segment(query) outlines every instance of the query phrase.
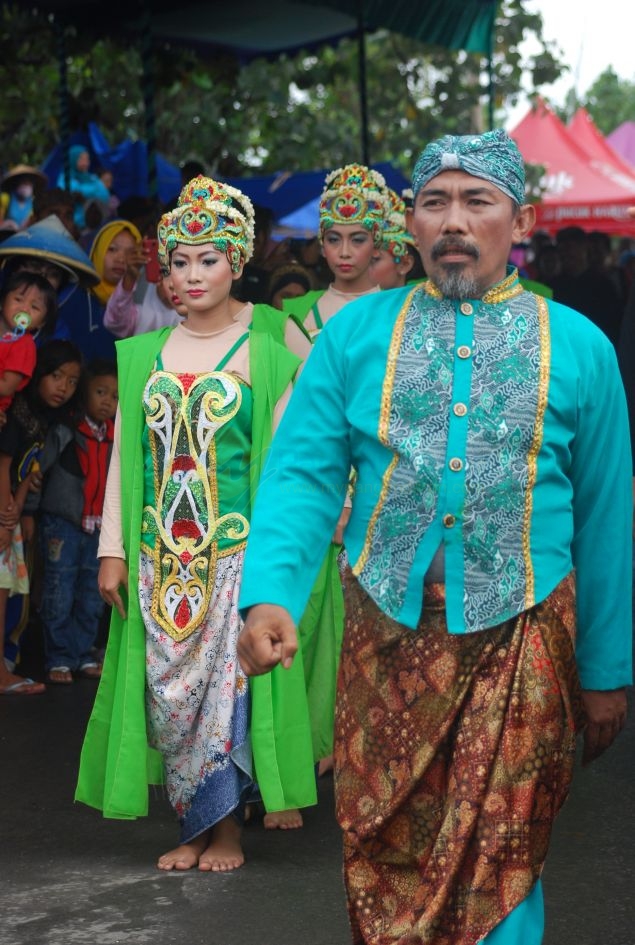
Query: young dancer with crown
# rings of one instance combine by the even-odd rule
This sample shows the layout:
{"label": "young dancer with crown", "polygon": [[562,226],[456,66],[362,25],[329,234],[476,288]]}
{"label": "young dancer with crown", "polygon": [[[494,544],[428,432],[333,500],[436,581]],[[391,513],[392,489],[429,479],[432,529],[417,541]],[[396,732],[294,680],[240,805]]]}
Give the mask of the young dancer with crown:
{"label": "young dancer with crown", "polygon": [[[282,698],[276,690],[279,680],[275,675],[251,691],[236,659],[236,640],[241,624],[237,603],[253,497],[275,424],[288,399],[300,360],[264,331],[246,330],[237,315],[243,306],[229,295],[253,249],[253,207],[239,190],[200,176],[184,187],[176,208],[162,217],[158,230],[160,259],[188,313],[184,323],[118,342],[120,406],[115,447],[108,479],[100,550],[99,590],[114,612],[101,684],[83,748],[77,799],[104,811],[104,816],[129,818],[147,814],[148,785],[165,779],[169,798],[182,826],[179,846],[158,858],[162,870],[228,871],[240,866],[244,860],[240,839],[244,806],[254,778],[249,747],[250,703],[253,720],[252,740],[258,780],[265,802],[275,807],[315,803],[315,789],[301,665],[295,676],[284,675]],[[296,692],[300,706],[294,733],[307,729],[299,740],[309,746],[306,760],[285,745],[276,714]]]}
{"label": "young dancer with crown", "polygon": [[314,338],[330,318],[346,304],[364,295],[378,291],[378,287],[372,275],[371,264],[375,251],[381,247],[384,220],[388,210],[386,182],[381,174],[360,164],[351,164],[328,174],[320,202],[320,239],[324,256],[334,280],[326,290],[317,290],[283,303],[284,309],[303,319],[305,327]]}

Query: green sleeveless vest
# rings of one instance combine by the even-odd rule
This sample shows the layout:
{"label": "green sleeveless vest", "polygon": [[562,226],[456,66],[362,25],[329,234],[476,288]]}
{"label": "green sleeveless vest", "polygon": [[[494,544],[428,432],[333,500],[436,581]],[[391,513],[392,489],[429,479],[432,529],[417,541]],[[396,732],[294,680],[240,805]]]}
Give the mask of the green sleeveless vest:
{"label": "green sleeveless vest", "polygon": [[[139,607],[137,589],[144,488],[144,471],[141,439],[145,421],[141,403],[143,388],[172,329],[165,328],[118,342],[122,480],[121,487],[122,517],[130,593],[126,597],[127,617],[123,621],[114,610],[103,673],[82,749],[75,799],[103,811],[105,817],[128,819],[148,814],[148,785],[163,782],[162,756],[147,745],[145,709],[145,631]],[[252,680],[252,743],[258,783],[268,810],[307,806],[316,802],[311,733],[302,659],[296,659],[291,670],[278,670]],[[251,333],[249,357],[253,396],[252,441],[250,481],[252,503],[271,439],[274,407],[297,372],[299,359],[276,343],[267,333],[255,331]]]}

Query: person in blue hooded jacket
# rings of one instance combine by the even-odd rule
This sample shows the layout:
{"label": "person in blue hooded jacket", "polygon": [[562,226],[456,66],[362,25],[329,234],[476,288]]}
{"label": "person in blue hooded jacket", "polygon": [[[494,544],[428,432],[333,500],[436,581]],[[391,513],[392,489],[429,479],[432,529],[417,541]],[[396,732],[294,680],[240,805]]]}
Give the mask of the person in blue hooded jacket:
{"label": "person in blue hooded jacket", "polygon": [[68,189],[76,198],[76,204],[74,214],[74,220],[81,232],[85,227],[85,206],[87,201],[92,200],[107,205],[110,199],[110,192],[98,175],[90,171],[90,156],[86,148],[80,145],[74,145],[69,148],[70,179],[67,186],[64,170],[58,176],[57,187]]}

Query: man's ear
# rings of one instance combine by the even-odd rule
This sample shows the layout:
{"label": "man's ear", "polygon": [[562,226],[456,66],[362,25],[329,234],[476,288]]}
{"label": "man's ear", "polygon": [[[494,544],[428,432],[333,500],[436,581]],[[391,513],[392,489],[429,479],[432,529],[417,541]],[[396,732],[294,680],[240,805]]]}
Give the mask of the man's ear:
{"label": "man's ear", "polygon": [[536,212],[534,204],[521,205],[515,216],[512,237],[513,243],[521,243],[525,238],[534,226],[536,221]]}
{"label": "man's ear", "polygon": [[400,275],[407,275],[411,271],[413,267],[415,262],[414,258],[409,254],[411,253],[406,253],[406,255],[402,257],[398,265],[397,266],[397,270]]}

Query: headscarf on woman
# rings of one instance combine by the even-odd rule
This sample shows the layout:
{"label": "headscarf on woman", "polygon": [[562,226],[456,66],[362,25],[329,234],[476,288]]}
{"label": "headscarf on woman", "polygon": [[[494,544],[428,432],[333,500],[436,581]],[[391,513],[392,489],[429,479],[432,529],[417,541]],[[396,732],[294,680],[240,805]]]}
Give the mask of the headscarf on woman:
{"label": "headscarf on woman", "polygon": [[106,305],[115,288],[113,284],[104,281],[103,276],[105,255],[112,241],[123,231],[127,231],[132,235],[136,242],[141,242],[142,238],[141,233],[133,223],[125,220],[115,220],[106,224],[97,232],[90,251],[90,258],[101,279],[100,283],[91,290],[101,303]]}

